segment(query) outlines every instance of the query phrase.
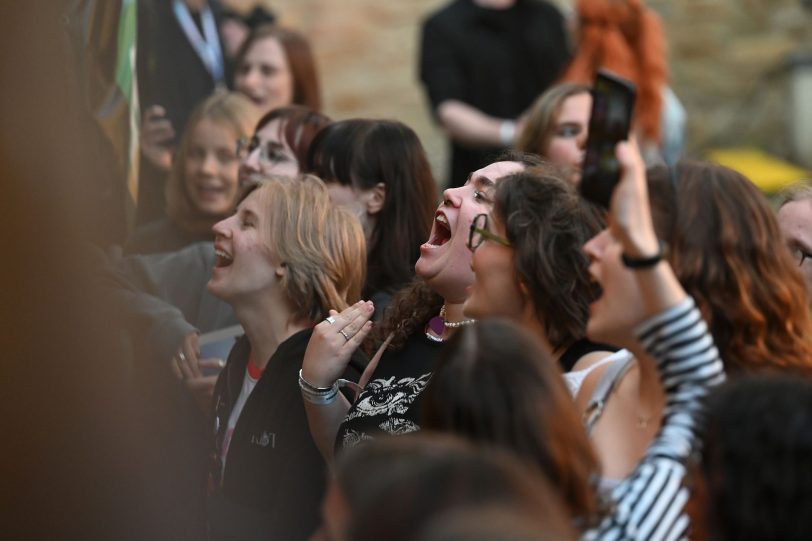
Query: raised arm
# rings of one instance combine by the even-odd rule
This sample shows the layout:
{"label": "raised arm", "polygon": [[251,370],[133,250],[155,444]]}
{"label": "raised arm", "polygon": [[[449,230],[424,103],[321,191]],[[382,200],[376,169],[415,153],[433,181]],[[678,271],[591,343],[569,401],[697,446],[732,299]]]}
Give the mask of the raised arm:
{"label": "raised arm", "polygon": [[[632,260],[649,262],[634,269],[635,281],[645,307],[646,319],[636,327],[635,332],[641,347],[655,363],[666,395],[666,403],[661,428],[638,466],[612,493],[613,512],[603,520],[597,528],[587,531],[583,537],[588,540],[660,540],[682,538],[688,527],[688,518],[682,513],[689,494],[682,484],[686,471],[686,462],[698,442],[696,429],[701,415],[701,400],[712,387],[724,380],[723,366],[706,325],[692,299],[686,295],[670,266],[662,256],[662,246],[655,236],[648,200],[644,169],[639,153],[633,144],[623,143],[618,147],[618,158],[623,168],[622,178],[613,195],[610,221],[612,233],[622,244],[623,254]],[[643,354],[638,356],[640,362],[648,362]]]}
{"label": "raised arm", "polygon": [[361,301],[339,313],[331,310],[329,317],[316,326],[306,351],[299,380],[299,384],[301,388],[311,436],[326,462],[331,463],[333,459],[333,451],[336,434],[350,407],[350,403],[339,390],[341,383],[340,377],[346,372],[351,358],[372,328],[371,318],[374,311],[373,303]]}

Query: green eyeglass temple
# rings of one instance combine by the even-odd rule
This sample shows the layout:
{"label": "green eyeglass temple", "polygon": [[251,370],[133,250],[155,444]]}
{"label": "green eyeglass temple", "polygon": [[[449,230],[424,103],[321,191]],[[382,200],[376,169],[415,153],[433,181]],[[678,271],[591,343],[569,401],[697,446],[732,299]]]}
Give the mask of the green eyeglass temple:
{"label": "green eyeglass temple", "polygon": [[[474,250],[480,246],[484,239],[493,241],[503,246],[507,247],[511,246],[510,241],[492,233],[486,229],[487,225],[488,217],[486,214],[481,214],[476,216],[471,224],[470,229],[468,243],[469,249]],[[474,243],[475,235],[480,235],[476,243]]]}

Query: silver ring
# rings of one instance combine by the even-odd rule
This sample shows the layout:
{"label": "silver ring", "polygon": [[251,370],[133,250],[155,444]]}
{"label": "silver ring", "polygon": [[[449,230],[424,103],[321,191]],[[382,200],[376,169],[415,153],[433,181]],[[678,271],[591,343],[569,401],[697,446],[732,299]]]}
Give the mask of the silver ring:
{"label": "silver ring", "polygon": [[336,321],[335,317],[331,316],[329,316],[325,318],[325,321],[329,323],[331,325],[335,323]]}
{"label": "silver ring", "polygon": [[181,351],[177,354],[178,359],[182,362],[186,362],[186,358],[185,354]]}
{"label": "silver ring", "polygon": [[349,341],[351,338],[352,337],[348,336],[344,329],[342,329],[338,332],[347,340],[345,341]]}

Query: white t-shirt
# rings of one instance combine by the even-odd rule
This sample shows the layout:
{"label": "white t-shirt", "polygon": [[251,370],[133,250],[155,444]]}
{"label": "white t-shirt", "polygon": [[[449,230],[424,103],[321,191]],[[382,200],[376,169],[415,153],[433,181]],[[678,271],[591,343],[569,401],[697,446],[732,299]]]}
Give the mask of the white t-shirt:
{"label": "white t-shirt", "polygon": [[220,452],[222,471],[224,473],[226,461],[231,439],[236,425],[247,400],[257,383],[262,374],[262,370],[252,366],[250,359],[246,370],[240,393],[230,414],[225,435]]}

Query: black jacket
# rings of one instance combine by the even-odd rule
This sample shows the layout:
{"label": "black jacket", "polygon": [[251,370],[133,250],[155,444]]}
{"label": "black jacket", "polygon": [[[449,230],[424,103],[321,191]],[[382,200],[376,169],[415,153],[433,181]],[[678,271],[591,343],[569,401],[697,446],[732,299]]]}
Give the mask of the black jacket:
{"label": "black jacket", "polygon": [[227,429],[228,419],[241,390],[250,350],[247,338],[243,337],[236,343],[218,380],[214,393],[215,413],[215,448],[212,455],[209,489],[209,523],[211,539],[282,539],[289,540],[306,539],[320,523],[319,507],[325,486],[326,466],[311,437],[298,384],[298,374],[312,330],[308,329],[295,334],[279,345],[247,401],[233,432],[224,471],[221,480],[219,453]]}

